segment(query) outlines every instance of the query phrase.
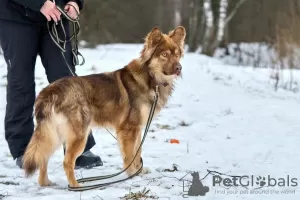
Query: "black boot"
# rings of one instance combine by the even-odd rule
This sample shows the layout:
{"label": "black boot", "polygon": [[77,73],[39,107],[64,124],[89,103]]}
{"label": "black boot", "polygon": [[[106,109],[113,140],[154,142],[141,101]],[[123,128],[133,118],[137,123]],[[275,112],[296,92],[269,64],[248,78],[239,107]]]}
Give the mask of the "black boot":
{"label": "black boot", "polygon": [[[78,157],[75,164],[75,169],[84,168],[88,169],[99,166],[103,166],[103,163],[100,157],[94,154],[89,150],[85,152]],[[16,165],[21,168],[22,168],[23,162],[23,156],[21,156],[16,159]]]}
{"label": "black boot", "polygon": [[17,158],[16,161],[16,165],[21,168],[22,168],[23,162],[23,156],[21,156]]}
{"label": "black boot", "polygon": [[75,163],[75,169],[84,168],[89,169],[98,166],[103,166],[103,163],[100,157],[94,154],[89,150],[85,152],[80,156],[78,157]]}

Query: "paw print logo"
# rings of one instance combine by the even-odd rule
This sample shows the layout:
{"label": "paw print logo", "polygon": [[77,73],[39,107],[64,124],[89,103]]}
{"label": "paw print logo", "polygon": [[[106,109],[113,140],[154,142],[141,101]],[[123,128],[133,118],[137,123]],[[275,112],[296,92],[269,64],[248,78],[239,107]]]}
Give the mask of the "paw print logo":
{"label": "paw print logo", "polygon": [[257,182],[256,180],[256,184],[260,186],[261,187],[265,186],[266,185],[266,181],[265,177],[262,177],[260,176],[256,178]]}

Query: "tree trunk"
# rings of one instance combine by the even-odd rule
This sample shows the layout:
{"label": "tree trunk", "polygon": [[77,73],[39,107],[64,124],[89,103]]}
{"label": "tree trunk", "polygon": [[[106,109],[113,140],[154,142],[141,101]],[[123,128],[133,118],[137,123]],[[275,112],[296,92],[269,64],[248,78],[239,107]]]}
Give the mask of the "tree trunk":
{"label": "tree trunk", "polygon": [[210,56],[210,45],[213,33],[214,27],[214,18],[212,10],[211,0],[204,0],[203,6],[205,15],[206,22],[206,26],[203,40],[202,45],[202,49],[201,53]]}
{"label": "tree trunk", "polygon": [[211,53],[209,54],[213,54],[211,56],[213,55],[216,50],[219,46],[221,42],[224,37],[225,29],[225,21],[227,17],[227,13],[228,1],[226,0],[220,0],[219,13],[218,23],[218,27],[216,37],[215,37],[213,42],[210,48]]}
{"label": "tree trunk", "polygon": [[182,1],[181,3],[182,0],[174,0],[174,20],[173,24],[174,22],[174,27],[176,27],[180,25],[181,25],[182,20],[181,11],[181,7],[182,3],[181,5]]}
{"label": "tree trunk", "polygon": [[[205,47],[203,44],[203,48],[201,53],[209,56],[213,56],[216,50],[220,45],[224,37],[225,31],[228,24],[233,17],[236,13],[236,12],[243,3],[247,1],[248,0],[241,0],[236,4],[234,8],[230,13],[231,14],[227,15],[228,1],[229,0],[220,0],[219,10],[218,27],[216,34],[214,35],[213,29],[212,28],[210,37],[205,38]],[[210,0],[206,0],[207,3]],[[206,5],[208,8],[208,3]]]}
{"label": "tree trunk", "polygon": [[199,28],[198,26],[199,22],[198,11],[200,8],[201,7],[199,2],[201,1],[199,0],[190,0],[190,12],[191,14],[189,20],[189,38],[188,43],[189,47],[188,51],[191,52],[195,52],[198,47],[197,38],[197,36],[199,32]]}

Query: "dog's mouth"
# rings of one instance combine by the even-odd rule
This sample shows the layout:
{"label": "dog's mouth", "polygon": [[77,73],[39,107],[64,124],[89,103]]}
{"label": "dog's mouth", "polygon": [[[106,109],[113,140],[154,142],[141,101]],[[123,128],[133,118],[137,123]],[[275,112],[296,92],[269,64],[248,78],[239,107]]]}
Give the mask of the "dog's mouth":
{"label": "dog's mouth", "polygon": [[182,74],[181,70],[179,71],[177,70],[172,73],[171,74],[164,71],[163,72],[164,75],[167,76],[174,76],[175,74],[176,77],[180,77]]}
{"label": "dog's mouth", "polygon": [[176,77],[181,76],[182,72],[181,74],[182,69],[182,65],[179,63],[177,63],[177,67],[176,65],[174,72],[175,70],[175,74],[178,76]]}
{"label": "dog's mouth", "polygon": [[162,73],[166,76],[173,76],[178,77],[182,76],[182,67],[180,63],[174,63],[172,67],[167,68],[163,69]]}

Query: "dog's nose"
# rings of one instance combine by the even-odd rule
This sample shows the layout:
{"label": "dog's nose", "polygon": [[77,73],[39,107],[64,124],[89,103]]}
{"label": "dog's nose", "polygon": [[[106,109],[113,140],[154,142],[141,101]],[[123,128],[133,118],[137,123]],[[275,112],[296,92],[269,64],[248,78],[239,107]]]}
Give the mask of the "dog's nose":
{"label": "dog's nose", "polygon": [[181,71],[182,69],[182,67],[180,63],[179,62],[176,66],[176,71]]}

